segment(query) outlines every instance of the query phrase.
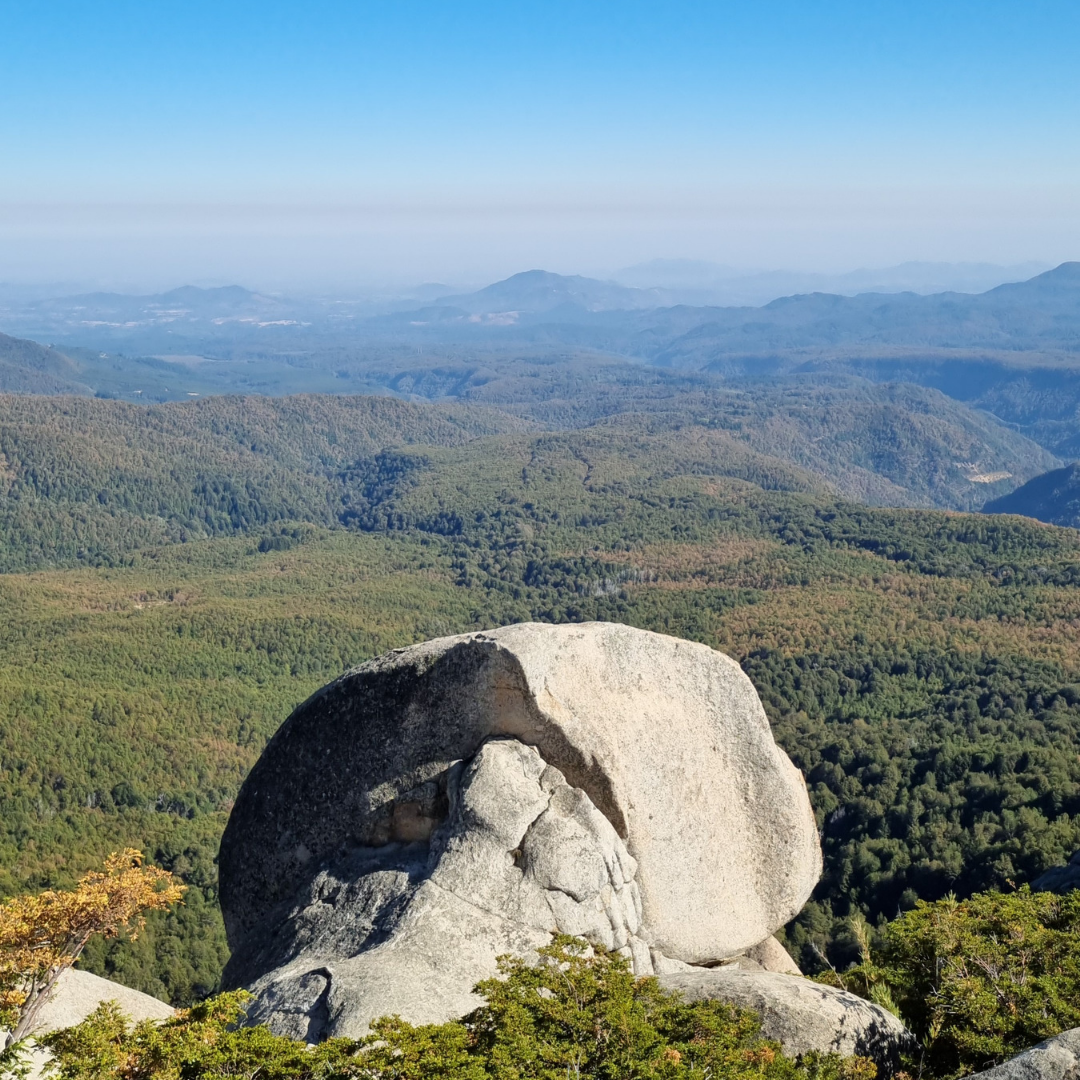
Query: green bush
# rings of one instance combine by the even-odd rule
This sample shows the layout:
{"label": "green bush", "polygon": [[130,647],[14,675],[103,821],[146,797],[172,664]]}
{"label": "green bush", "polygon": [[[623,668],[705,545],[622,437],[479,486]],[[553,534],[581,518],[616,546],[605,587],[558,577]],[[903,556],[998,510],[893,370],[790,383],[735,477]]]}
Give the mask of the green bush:
{"label": "green bush", "polygon": [[624,957],[597,953],[579,941],[561,937],[540,952],[542,963],[535,967],[513,957],[500,960],[500,977],[485,981],[476,988],[487,1002],[460,1022],[415,1026],[396,1017],[380,1019],[364,1040],[330,1039],[316,1047],[270,1033],[265,1027],[238,1027],[248,995],[241,992],[219,995],[163,1024],[144,1022],[129,1029],[114,1004],[105,1004],[79,1026],[49,1035],[43,1041],[53,1051],[60,1080],[212,1080],[258,1076],[260,1080],[333,1080],[353,1077],[368,1080],[573,1080],[832,1080],[874,1080],[877,1068],[866,1059],[814,1054],[796,1061],[782,1054],[777,1043],[761,1039],[755,1015],[715,1001],[685,1003],[650,978],[635,978]]}
{"label": "green bush", "polygon": [[854,929],[863,946],[863,962],[840,975],[824,978],[897,1010],[924,1046],[919,1069],[939,1078],[957,1077],[987,1069],[1049,1037],[1080,1025],[1080,891],[1061,895],[1024,889],[1010,893],[982,893],[960,902],[951,896],[933,903],[921,902],[883,929],[879,951],[871,955],[864,926]]}

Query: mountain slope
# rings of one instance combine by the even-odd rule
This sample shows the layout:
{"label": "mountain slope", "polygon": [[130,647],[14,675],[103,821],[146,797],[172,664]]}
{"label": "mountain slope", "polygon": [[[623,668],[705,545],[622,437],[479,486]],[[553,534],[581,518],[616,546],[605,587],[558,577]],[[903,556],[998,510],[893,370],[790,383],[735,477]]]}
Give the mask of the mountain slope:
{"label": "mountain slope", "polygon": [[0,393],[41,394],[76,393],[82,394],[89,393],[89,389],[80,379],[80,371],[75,361],[55,349],[37,343],[0,334]]}
{"label": "mountain slope", "polygon": [[991,418],[952,401],[938,391],[902,384],[876,385],[857,380],[820,383],[813,381],[786,380],[740,392],[748,414],[739,423],[741,437],[754,448],[789,461],[828,481],[842,496],[872,505],[917,506],[977,510],[989,494],[1003,493],[1056,461],[1048,452]]}
{"label": "mountain slope", "polygon": [[439,305],[460,308],[472,314],[486,314],[515,311],[531,314],[544,314],[570,306],[590,311],[632,310],[658,306],[656,291],[638,289],[580,276],[566,276],[539,270],[532,270],[516,274],[470,294],[445,296],[439,299]]}
{"label": "mountain slope", "polygon": [[925,348],[1080,349],[1080,263],[1066,263],[1027,282],[1003,285],[980,295],[950,293],[922,296],[910,293],[894,295],[870,294],[848,297],[825,294],[791,296],[773,302],[760,309],[717,309],[697,326],[657,350],[652,359],[666,365],[693,366],[708,362],[719,354],[859,345],[920,347]]}
{"label": "mountain slope", "polygon": [[0,397],[0,571],[84,563],[117,563],[127,551],[205,537],[263,533],[274,525],[300,522],[329,528],[381,528],[406,521],[419,530],[443,534],[460,528],[453,490],[430,487],[431,477],[457,475],[496,494],[523,471],[571,473],[579,462],[589,483],[616,483],[631,463],[653,476],[699,475],[740,480],[764,489],[840,494],[873,504],[965,508],[1042,471],[1057,462],[1033,444],[931,391],[863,385],[776,388],[771,395],[734,392],[677,396],[649,414],[624,411],[566,431],[543,431],[530,416],[466,405],[419,405],[385,397],[303,396],[283,398],[220,397],[154,407],[85,398]]}
{"label": "mountain slope", "polygon": [[1050,471],[1033,478],[1009,494],[988,502],[982,509],[985,514],[1018,514],[1051,524],[1080,528],[1080,462],[1075,462],[1064,467]]}

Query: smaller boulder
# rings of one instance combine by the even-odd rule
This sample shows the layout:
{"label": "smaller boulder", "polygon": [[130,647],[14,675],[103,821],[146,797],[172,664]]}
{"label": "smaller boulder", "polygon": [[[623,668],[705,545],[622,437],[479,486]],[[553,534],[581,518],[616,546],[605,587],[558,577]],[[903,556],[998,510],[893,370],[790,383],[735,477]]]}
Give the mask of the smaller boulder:
{"label": "smaller boulder", "polygon": [[970,1076],[967,1080],[1040,1080],[1072,1080],[1080,1074],[1080,1028],[1074,1028],[1051,1038],[990,1069]]}
{"label": "smaller boulder", "polygon": [[1031,882],[1031,890],[1036,891],[1048,891],[1061,894],[1080,887],[1080,851],[1076,851],[1071,857],[1067,864],[1050,868]]}
{"label": "smaller boulder", "polygon": [[774,936],[770,936],[744,952],[744,956],[753,961],[766,971],[801,976],[802,972],[794,960],[787,951]]}
{"label": "smaller boulder", "polygon": [[784,1052],[793,1057],[812,1051],[864,1056],[876,1062],[882,1075],[889,1075],[899,1067],[901,1053],[915,1041],[899,1019],[884,1009],[849,992],[797,976],[769,971],[743,970],[732,964],[718,968],[659,975],[659,982],[666,990],[677,991],[688,1001],[711,999],[723,1001],[760,1015],[762,1035],[780,1043]]}
{"label": "smaller boulder", "polygon": [[[68,967],[59,977],[50,998],[42,1007],[31,1035],[28,1058],[29,1070],[26,1080],[39,1080],[46,1075],[45,1068],[52,1056],[50,1052],[34,1044],[31,1037],[78,1025],[93,1013],[103,1002],[114,1001],[123,1013],[134,1023],[146,1019],[165,1020],[175,1015],[175,1010],[165,1002],[146,994],[85,971]],[[0,1028],[0,1048],[4,1045],[6,1032]]]}
{"label": "smaller boulder", "polygon": [[147,1019],[163,1020],[175,1016],[175,1010],[168,1004],[152,996],[82,970],[69,968],[60,975],[51,997],[41,1009],[34,1030],[38,1034],[74,1026],[82,1022],[105,1001],[113,1001],[128,1018],[135,1022]]}

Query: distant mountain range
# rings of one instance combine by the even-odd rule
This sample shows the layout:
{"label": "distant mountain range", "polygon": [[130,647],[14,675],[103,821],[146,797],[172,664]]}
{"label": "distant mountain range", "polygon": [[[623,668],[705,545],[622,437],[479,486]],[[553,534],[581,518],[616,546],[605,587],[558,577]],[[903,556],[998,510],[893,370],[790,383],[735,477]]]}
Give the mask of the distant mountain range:
{"label": "distant mountain range", "polygon": [[1027,280],[1051,267],[1032,262],[1007,266],[982,263],[958,263],[908,262],[897,266],[875,269],[862,269],[840,274],[806,273],[779,270],[752,273],[713,263],[683,259],[655,259],[616,272],[612,279],[621,284],[640,289],[661,290],[676,303],[718,306],[760,306],[783,296],[816,292],[852,295],[863,293],[891,293],[908,291],[923,294],[946,292],[980,293],[1007,282]]}
{"label": "distant mountain range", "polygon": [[1080,351],[1080,262],[1069,262],[1025,282],[1002,285],[979,295],[946,293],[923,296],[911,293],[893,295],[865,294],[853,297],[813,294],[781,298],[759,309],[722,308],[661,348],[653,358],[661,363],[698,367],[733,353],[843,346],[901,346],[910,348],[1047,350]]}
{"label": "distant mountain range", "polygon": [[[362,303],[269,296],[235,286],[213,289],[187,287],[149,296],[96,293],[63,298],[11,301],[0,312],[0,327],[25,336],[0,338],[0,392],[93,394],[136,401],[163,401],[226,393],[388,393],[413,399],[481,402],[555,427],[580,426],[630,411],[676,415],[688,409],[718,408],[721,388],[744,394],[751,415],[785,443],[783,457],[823,476],[842,476],[841,489],[872,501],[968,508],[1080,454],[1080,263],[1072,261],[1030,279],[977,293],[813,293],[784,297],[760,307],[665,305],[664,290],[531,270],[470,293],[449,293],[436,284],[374,312]],[[878,399],[865,387],[874,383],[913,384],[955,399],[885,390]],[[876,433],[854,457],[838,447],[861,424]],[[844,420],[822,443],[816,426],[843,415]],[[743,436],[761,452],[773,452],[750,427]],[[904,463],[886,460],[905,439]],[[935,479],[916,475],[932,459]]]}
{"label": "distant mountain range", "polygon": [[337,345],[384,341],[505,345],[513,342],[591,348],[675,367],[700,369],[741,356],[767,356],[807,349],[861,348],[1042,350],[1073,352],[1080,350],[1080,263],[1067,263],[1022,282],[1003,284],[982,293],[875,292],[850,295],[816,292],[787,296],[756,308],[671,304],[668,291],[531,269],[471,293],[439,295],[437,285],[425,290],[426,299],[384,305],[380,313],[363,304],[334,300],[296,300],[257,293],[235,286],[205,290],[189,286],[150,296],[101,293],[14,302],[0,308],[0,330],[38,340],[130,353],[207,355],[225,360],[245,350],[306,351],[332,340]]}

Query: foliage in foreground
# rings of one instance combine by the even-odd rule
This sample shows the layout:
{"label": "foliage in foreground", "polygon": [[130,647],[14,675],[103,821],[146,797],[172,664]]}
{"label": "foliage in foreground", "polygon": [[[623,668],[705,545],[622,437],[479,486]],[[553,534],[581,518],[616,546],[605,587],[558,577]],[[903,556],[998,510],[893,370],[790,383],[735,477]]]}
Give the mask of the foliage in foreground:
{"label": "foliage in foreground", "polygon": [[871,954],[865,923],[855,929],[863,944],[863,963],[827,979],[898,1011],[925,1048],[922,1068],[933,1077],[959,1077],[991,1067],[1053,1035],[1080,1025],[1080,890],[1060,895],[1023,888],[1013,893],[980,893],[962,902],[951,896],[933,903],[921,902],[883,929],[880,949]]}
{"label": "foliage in foreground", "polygon": [[0,904],[0,1024],[9,1028],[0,1060],[0,1069],[14,1046],[31,1030],[63,971],[73,965],[92,936],[116,937],[124,930],[135,937],[144,922],[144,912],[167,909],[180,901],[184,887],[173,881],[171,873],[152,866],[144,866],[141,852],[129,849],[109,856],[102,871],[85,874],[74,890],[46,892],[14,898]]}
{"label": "foliage in foreground", "polygon": [[359,1042],[335,1038],[311,1048],[298,1041],[273,1035],[264,1027],[237,1027],[247,996],[241,992],[220,995],[159,1026],[146,1021],[129,1030],[114,1006],[105,1004],[82,1024],[47,1037],[61,1080],[210,1080],[258,1075],[261,1080],[327,1080],[350,1077],[384,1080],[557,1080],[585,1077],[606,1080],[874,1080],[876,1067],[866,1059],[812,1054],[797,1062],[781,1054],[778,1044],[760,1038],[758,1021],[752,1014],[718,1002],[684,1003],[651,978],[635,979],[624,957],[597,953],[573,938],[560,938],[541,951],[542,963],[535,968],[513,957],[500,960],[500,976],[477,986],[486,1003],[460,1022],[415,1026],[394,1017],[375,1022],[372,1034]]}

